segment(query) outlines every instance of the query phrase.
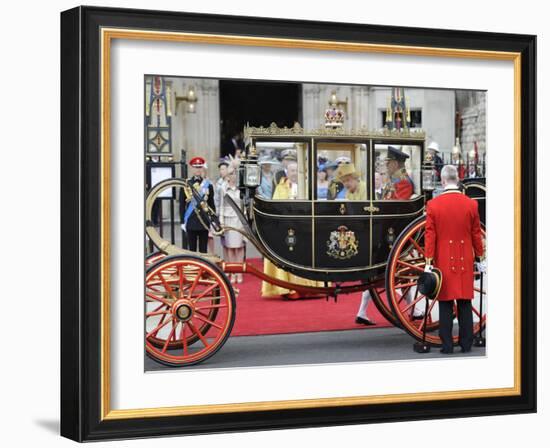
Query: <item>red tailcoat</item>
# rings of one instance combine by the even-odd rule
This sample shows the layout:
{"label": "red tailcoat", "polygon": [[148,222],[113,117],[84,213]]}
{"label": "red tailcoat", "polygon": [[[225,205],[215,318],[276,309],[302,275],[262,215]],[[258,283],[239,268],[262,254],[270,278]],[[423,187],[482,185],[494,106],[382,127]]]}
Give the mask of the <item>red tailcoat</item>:
{"label": "red tailcoat", "polygon": [[426,258],[433,258],[433,265],[442,271],[442,286],[438,298],[440,300],[473,299],[474,295],[473,286],[473,272],[474,256],[482,256],[484,251],[477,202],[456,190],[447,190],[439,196],[429,201],[426,207],[427,215],[425,241]]}

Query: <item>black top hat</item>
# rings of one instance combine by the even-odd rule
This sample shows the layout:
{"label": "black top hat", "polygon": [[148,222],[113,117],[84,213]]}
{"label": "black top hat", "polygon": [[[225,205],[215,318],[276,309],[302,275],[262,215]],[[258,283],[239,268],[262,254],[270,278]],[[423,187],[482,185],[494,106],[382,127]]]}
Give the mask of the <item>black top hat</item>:
{"label": "black top hat", "polygon": [[405,161],[408,157],[409,159],[409,155],[405,153],[401,150],[397,148],[392,146],[388,146],[387,160],[392,160]]}
{"label": "black top hat", "polygon": [[435,300],[440,292],[442,281],[442,274],[440,270],[434,267],[431,272],[425,272],[421,273],[418,279],[418,289],[420,293],[424,295],[430,299]]}

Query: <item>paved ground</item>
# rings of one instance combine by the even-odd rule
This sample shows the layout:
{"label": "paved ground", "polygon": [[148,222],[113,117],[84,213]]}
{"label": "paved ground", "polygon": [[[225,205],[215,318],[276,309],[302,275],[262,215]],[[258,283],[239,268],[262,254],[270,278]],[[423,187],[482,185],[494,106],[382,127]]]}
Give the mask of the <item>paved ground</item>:
{"label": "paved ground", "polygon": [[[427,354],[419,354],[413,351],[413,339],[401,330],[393,328],[387,328],[276,335],[230,337],[224,346],[212,357],[204,363],[194,366],[186,367],[186,369],[201,369],[243,367],[333,363],[367,361],[383,361],[448,357],[453,358],[464,356],[485,356],[485,348],[474,348],[469,354],[463,354],[457,349],[453,355],[442,355],[437,347]],[[174,368],[161,365],[146,356],[144,368],[148,371]]]}

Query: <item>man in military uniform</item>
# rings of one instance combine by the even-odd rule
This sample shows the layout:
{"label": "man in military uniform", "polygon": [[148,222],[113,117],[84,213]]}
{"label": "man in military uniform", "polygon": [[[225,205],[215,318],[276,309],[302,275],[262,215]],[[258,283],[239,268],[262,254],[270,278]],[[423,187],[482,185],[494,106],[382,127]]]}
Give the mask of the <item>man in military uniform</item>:
{"label": "man in military uniform", "polygon": [[387,172],[389,179],[384,188],[383,195],[383,199],[390,200],[406,200],[410,199],[414,192],[414,185],[405,168],[405,162],[410,156],[397,148],[389,146],[386,161]]}
{"label": "man in military uniform", "polygon": [[437,197],[427,202],[426,211],[425,254],[427,271],[431,270],[432,263],[442,272],[442,285],[438,296],[439,312],[439,334],[442,341],[441,353],[453,353],[452,331],[453,327],[453,304],[456,299],[459,328],[459,344],[464,352],[470,351],[473,341],[473,331],[472,300],[474,296],[474,255],[476,259],[477,269],[481,272],[485,272],[485,263],[480,260],[484,252],[477,201],[469,198],[458,189],[458,172],[454,165],[445,165],[441,172],[441,180],[445,191]]}
{"label": "man in military uniform", "polygon": [[197,205],[190,188],[194,188],[202,200],[206,201],[209,207],[215,212],[214,191],[212,183],[203,175],[206,168],[206,162],[204,158],[200,157],[195,157],[190,160],[189,164],[193,175],[188,180],[189,188],[183,188],[183,194],[185,205],[185,210],[182,219],[182,227],[187,233],[188,244],[189,250],[196,252],[206,253],[208,244],[208,237],[209,231],[208,224],[210,224],[200,217],[196,209]]}

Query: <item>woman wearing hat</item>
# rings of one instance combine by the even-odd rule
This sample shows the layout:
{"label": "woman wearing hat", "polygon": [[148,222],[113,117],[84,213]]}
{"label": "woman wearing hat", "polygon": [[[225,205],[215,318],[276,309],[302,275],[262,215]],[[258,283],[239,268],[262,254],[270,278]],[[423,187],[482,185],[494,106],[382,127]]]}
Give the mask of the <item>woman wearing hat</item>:
{"label": "woman wearing hat", "polygon": [[[219,217],[220,217],[220,225],[242,230],[242,225],[238,216],[234,209],[230,205],[226,199],[227,196],[231,198],[240,209],[241,201],[240,192],[237,186],[237,171],[232,167],[228,170],[220,199]],[[242,234],[235,230],[225,230],[222,240],[222,244],[224,249],[224,259],[230,262],[244,262],[244,252],[245,242]],[[242,283],[244,275],[240,274],[231,274],[230,279],[231,283]]]}
{"label": "woman wearing hat", "polygon": [[348,164],[343,164],[338,167],[337,174],[338,180],[343,184],[345,193],[344,198],[348,200],[355,200],[364,201],[367,199],[366,186],[365,182],[361,180],[358,172],[357,172],[353,163],[346,163]]}
{"label": "woman wearing hat", "polygon": [[216,210],[220,210],[220,200],[223,188],[225,185],[225,177],[227,176],[229,165],[229,161],[224,158],[219,160],[218,167],[218,177],[214,185],[214,197],[215,195],[214,201],[216,206]]}
{"label": "woman wearing hat", "polygon": [[262,197],[267,199],[271,199],[273,195],[274,187],[274,176],[272,168],[280,163],[277,160],[267,157],[259,159],[259,163],[261,168],[261,179],[260,184],[257,189],[257,194]]}
{"label": "woman wearing hat", "polygon": [[337,172],[340,165],[350,163],[350,159],[347,157],[340,157],[332,162],[330,161],[326,163],[325,167],[327,171],[327,177],[329,181],[328,189],[327,194],[327,199],[330,200],[343,199],[345,196],[345,189],[343,183],[339,180]]}

